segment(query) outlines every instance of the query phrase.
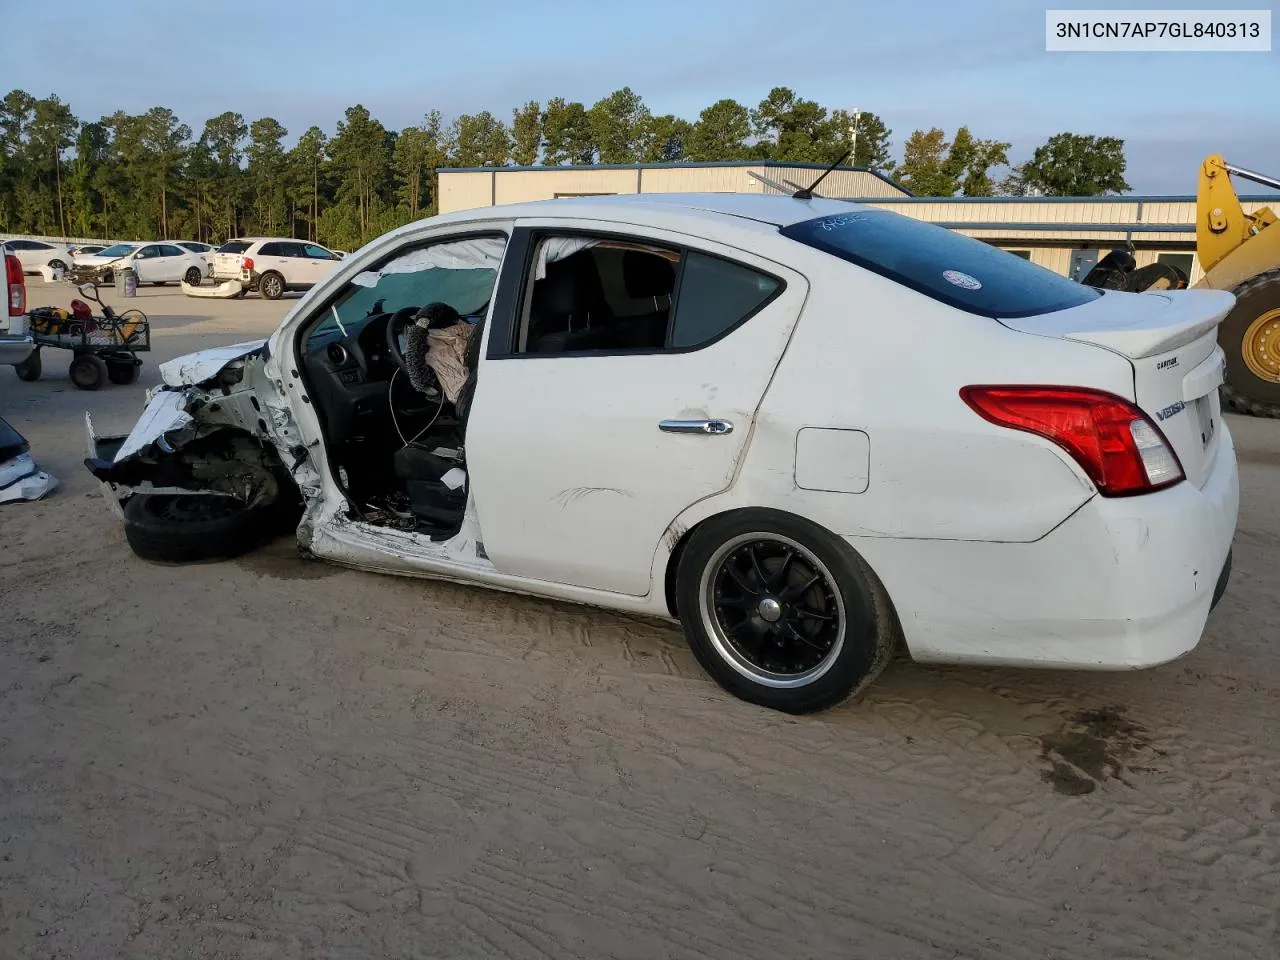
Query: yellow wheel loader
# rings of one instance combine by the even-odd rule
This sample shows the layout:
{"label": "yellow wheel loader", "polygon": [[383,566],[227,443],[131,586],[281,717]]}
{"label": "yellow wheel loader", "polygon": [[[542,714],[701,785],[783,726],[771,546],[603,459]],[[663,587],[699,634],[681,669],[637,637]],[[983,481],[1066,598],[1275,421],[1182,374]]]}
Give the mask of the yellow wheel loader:
{"label": "yellow wheel loader", "polygon": [[1275,214],[1268,206],[1246,215],[1230,180],[1230,174],[1280,190],[1280,180],[1230,165],[1219,155],[1210,155],[1201,165],[1197,198],[1197,255],[1205,277],[1195,286],[1230,291],[1236,296],[1236,306],[1219,327],[1219,343],[1226,354],[1227,376],[1222,391],[1225,399],[1236,409],[1259,416],[1280,417],[1280,225]]}
{"label": "yellow wheel loader", "polygon": [[[1231,181],[1231,175],[1280,190],[1280,180],[1232,165],[1216,154],[1206,158],[1201,165],[1196,206],[1196,253],[1205,276],[1194,286],[1233,292],[1237,304],[1220,326],[1218,340],[1226,356],[1227,369],[1223,397],[1234,409],[1259,416],[1280,417],[1280,225],[1274,212],[1267,206],[1246,215]],[[1093,286],[1134,291],[1152,291],[1184,287],[1188,280],[1175,268],[1160,263],[1135,270],[1133,256],[1117,249],[1101,260],[1082,282]]]}

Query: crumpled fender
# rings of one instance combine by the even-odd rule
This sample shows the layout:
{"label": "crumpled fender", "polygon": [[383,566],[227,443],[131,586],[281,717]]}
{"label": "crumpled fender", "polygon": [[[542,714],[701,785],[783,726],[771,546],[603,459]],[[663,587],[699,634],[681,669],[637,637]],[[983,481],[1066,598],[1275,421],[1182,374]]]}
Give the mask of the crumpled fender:
{"label": "crumpled fender", "polygon": [[[267,370],[269,354],[265,340],[255,340],[191,353],[160,365],[164,385],[148,393],[146,409],[113,456],[104,452],[86,459],[85,466],[119,498],[138,490],[173,492],[222,492],[248,499],[272,495],[273,482],[258,482],[272,474],[261,459],[261,448],[272,449],[309,504],[320,495],[320,481],[292,415],[283,384]],[[224,435],[229,439],[211,454],[208,439]],[[239,477],[238,485],[222,481],[233,475]],[[236,437],[253,438],[248,447]],[[97,447],[91,436],[91,450]]]}
{"label": "crumpled fender", "polygon": [[212,348],[187,354],[161,364],[159,368],[162,378],[167,385],[176,387],[201,384],[213,378],[233,362],[262,351],[268,340],[264,338],[221,347]]}

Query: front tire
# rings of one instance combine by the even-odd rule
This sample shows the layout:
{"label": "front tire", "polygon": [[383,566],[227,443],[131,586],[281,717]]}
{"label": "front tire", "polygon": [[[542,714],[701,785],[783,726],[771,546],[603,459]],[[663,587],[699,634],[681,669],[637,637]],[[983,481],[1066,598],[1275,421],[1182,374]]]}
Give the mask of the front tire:
{"label": "front tire", "polygon": [[713,518],[695,529],[679,561],[676,578],[676,606],[692,650],[702,667],[728,692],[752,703],[798,715],[828,708],[864,690],[886,666],[900,632],[888,596],[872,570],[847,543],[812,522],[779,511],[751,509]]}
{"label": "front tire", "polygon": [[1259,274],[1240,284],[1232,291],[1236,298],[1236,304],[1219,328],[1219,341],[1227,358],[1227,377],[1222,389],[1223,398],[1238,411],[1262,417],[1280,418],[1280,268]]}
{"label": "front tire", "polygon": [[270,271],[262,275],[259,282],[259,291],[263,298],[269,300],[278,300],[283,294],[285,286],[283,278],[278,272]]}
{"label": "front tire", "polygon": [[124,504],[125,537],[135,554],[145,560],[164,563],[203,562],[230,559],[247,553],[263,543],[274,531],[271,507],[251,507],[233,497],[207,494],[172,495],[164,494],[135,494]]}

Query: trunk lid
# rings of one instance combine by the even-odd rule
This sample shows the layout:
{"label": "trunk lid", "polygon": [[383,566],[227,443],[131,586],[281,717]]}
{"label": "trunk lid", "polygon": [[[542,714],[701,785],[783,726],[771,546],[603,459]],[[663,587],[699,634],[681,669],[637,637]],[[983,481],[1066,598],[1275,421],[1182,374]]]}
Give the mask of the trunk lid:
{"label": "trunk lid", "polygon": [[1209,475],[1219,443],[1221,412],[1218,388],[1224,381],[1225,356],[1217,344],[1217,327],[1235,305],[1233,295],[1220,291],[1198,290],[1135,294],[1110,291],[1088,304],[1048,314],[999,321],[1020,332],[1091,344],[1126,357],[1134,369],[1134,400],[1164,434],[1177,455],[1189,481],[1202,488]]}

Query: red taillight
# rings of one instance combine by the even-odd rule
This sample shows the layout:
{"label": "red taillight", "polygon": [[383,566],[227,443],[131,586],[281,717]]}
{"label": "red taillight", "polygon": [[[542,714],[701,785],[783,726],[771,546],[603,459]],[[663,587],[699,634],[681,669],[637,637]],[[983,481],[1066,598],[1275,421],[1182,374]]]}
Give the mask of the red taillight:
{"label": "red taillight", "polygon": [[242,268],[248,270],[252,270],[254,266],[254,262],[252,258],[248,257],[242,257]]}
{"label": "red taillight", "polygon": [[1104,496],[1120,496],[1151,492],[1168,487],[1184,479],[1184,472],[1173,450],[1155,424],[1137,407],[1120,397],[1102,391],[1085,388],[1013,385],[1009,386],[967,386],[960,391],[962,399],[978,414],[995,425],[1028,432],[1048,439],[1066,450],[1087,474]]}
{"label": "red taillight", "polygon": [[8,316],[22,316],[25,312],[25,279],[20,260],[14,255],[6,253],[4,257],[6,270],[8,311]]}

